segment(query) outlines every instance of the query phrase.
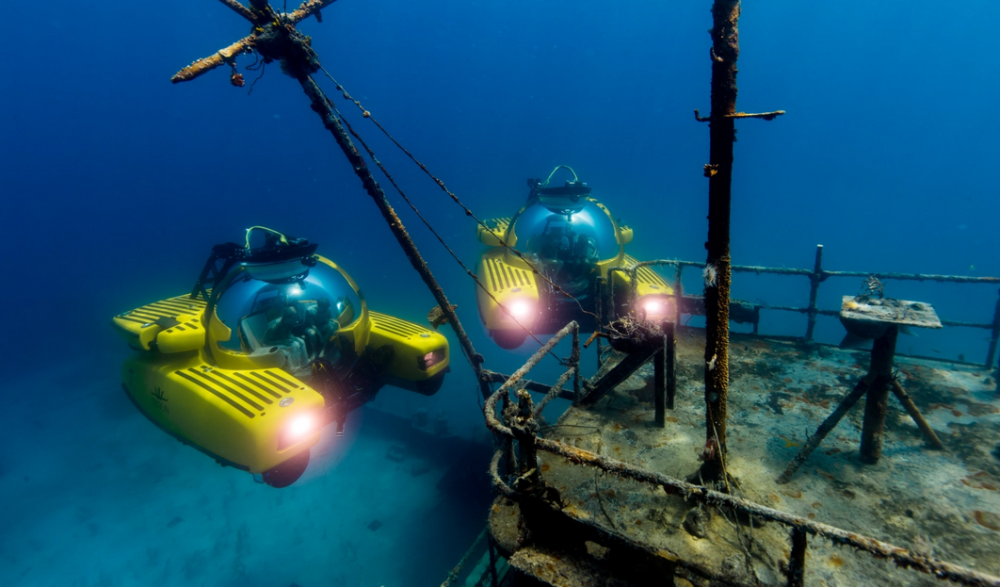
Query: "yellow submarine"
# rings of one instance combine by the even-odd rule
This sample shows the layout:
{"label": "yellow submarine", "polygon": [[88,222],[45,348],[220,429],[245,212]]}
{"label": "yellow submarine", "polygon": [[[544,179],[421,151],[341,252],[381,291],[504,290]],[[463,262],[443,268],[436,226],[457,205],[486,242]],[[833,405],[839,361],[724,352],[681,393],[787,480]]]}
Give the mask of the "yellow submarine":
{"label": "yellow submarine", "polygon": [[[299,478],[308,466],[310,447],[317,442],[324,427],[333,421],[341,434],[347,414],[374,398],[381,387],[388,384],[430,396],[440,390],[450,359],[447,338],[434,330],[385,314],[370,311],[356,283],[340,266],[315,253],[317,245],[261,227],[248,228],[245,246],[230,242],[215,246],[190,294],[165,299],[119,314],[111,320],[114,328],[136,352],[126,360],[121,370],[124,389],[139,411],[165,432],[213,457],[217,462],[253,473],[256,479],[275,487],[285,487]],[[251,248],[251,236],[259,244],[261,234],[264,244]]]}
{"label": "yellow submarine", "polygon": [[[482,287],[477,287],[477,301],[481,319],[494,341],[504,349],[513,349],[523,344],[529,334],[552,334],[571,320],[576,320],[584,331],[596,328],[597,298],[613,290],[615,299],[604,299],[603,311],[608,312],[608,303],[614,304],[617,314],[632,312],[652,321],[659,321],[673,316],[673,289],[657,274],[646,266],[637,272],[637,307],[628,307],[629,276],[624,272],[608,270],[634,265],[638,260],[625,254],[624,246],[632,241],[633,229],[615,220],[606,206],[590,195],[592,190],[569,166],[556,167],[544,182],[539,179],[528,179],[529,194],[526,202],[514,216],[484,221],[478,228],[478,241],[490,247],[482,254],[476,270]],[[559,169],[566,169],[574,178],[559,186],[550,184]],[[611,287],[598,291],[597,278],[610,279]]]}

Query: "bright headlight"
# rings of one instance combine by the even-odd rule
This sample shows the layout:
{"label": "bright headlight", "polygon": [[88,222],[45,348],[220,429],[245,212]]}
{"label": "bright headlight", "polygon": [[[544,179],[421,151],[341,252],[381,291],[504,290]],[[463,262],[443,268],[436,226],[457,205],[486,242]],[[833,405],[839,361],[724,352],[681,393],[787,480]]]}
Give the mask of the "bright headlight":
{"label": "bright headlight", "polygon": [[640,298],[638,305],[644,314],[647,321],[654,322],[660,322],[665,319],[673,318],[674,312],[674,304],[672,300],[666,298],[661,295],[648,295]]}
{"label": "bright headlight", "polygon": [[294,416],[284,427],[280,436],[277,449],[282,450],[297,443],[307,438],[316,431],[318,424],[316,417],[312,414],[307,413]]}
{"label": "bright headlight", "polygon": [[526,301],[520,300],[511,304],[509,308],[510,313],[514,318],[519,319],[527,317],[530,311],[530,304]]}
{"label": "bright headlight", "polygon": [[300,415],[289,424],[289,432],[291,436],[300,438],[306,435],[314,429],[314,421],[311,415]]}
{"label": "bright headlight", "polygon": [[446,356],[446,352],[445,348],[439,348],[422,356],[417,358],[417,363],[420,370],[426,371],[443,360]]}

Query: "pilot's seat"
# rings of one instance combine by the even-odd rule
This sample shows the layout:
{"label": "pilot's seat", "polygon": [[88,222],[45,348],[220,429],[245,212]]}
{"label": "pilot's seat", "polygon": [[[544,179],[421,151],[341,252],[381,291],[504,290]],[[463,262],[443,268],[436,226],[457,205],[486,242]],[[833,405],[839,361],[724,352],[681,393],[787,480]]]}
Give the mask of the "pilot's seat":
{"label": "pilot's seat", "polygon": [[577,234],[569,255],[562,267],[560,278],[561,286],[569,293],[577,297],[584,297],[592,291],[593,281],[597,274],[597,264],[599,260],[596,242],[593,238],[584,234]]}
{"label": "pilot's seat", "polygon": [[306,311],[305,331],[304,336],[308,353],[310,358],[326,357],[329,345],[333,337],[340,329],[341,323],[338,317],[346,308],[343,300],[339,300],[335,308],[331,308],[331,304],[329,298],[321,298],[309,306]]}
{"label": "pilot's seat", "polygon": [[247,316],[241,320],[241,331],[250,353],[254,354],[264,349],[277,349],[285,358],[284,368],[294,375],[308,374],[310,361],[303,335],[303,324],[296,308],[290,305],[279,308],[272,307]]}

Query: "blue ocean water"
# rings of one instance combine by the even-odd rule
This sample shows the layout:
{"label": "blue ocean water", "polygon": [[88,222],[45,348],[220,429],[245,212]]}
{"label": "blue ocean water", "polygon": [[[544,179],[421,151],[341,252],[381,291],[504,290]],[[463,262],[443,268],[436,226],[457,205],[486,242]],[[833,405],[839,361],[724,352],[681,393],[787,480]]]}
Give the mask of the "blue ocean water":
{"label": "blue ocean water", "polygon": [[[0,583],[31,585],[227,584],[272,585],[425,585],[441,579],[482,525],[476,518],[448,529],[407,518],[407,487],[386,476],[387,463],[360,423],[330,454],[338,457],[281,495],[168,439],[134,411],[118,387],[118,368],[128,351],[107,323],[116,312],[189,290],[213,244],[239,240],[247,226],[261,224],[314,241],[360,283],[372,308],[420,322],[434,303],[298,86],[273,63],[247,93],[258,72],[242,70],[253,58],[238,60],[248,87],[233,88],[224,67],[190,83],[170,85],[173,72],[247,34],[248,24],[217,1],[183,0],[168,4],[72,3],[9,5],[0,76],[0,195],[4,211],[4,384],[0,491],[7,505],[0,514]],[[572,165],[612,211],[635,228],[634,257],[705,260],[708,132],[691,111],[708,112],[710,2],[514,2],[341,0],[302,26],[330,74],[482,218],[511,215],[525,198],[525,178],[545,176],[556,164]],[[820,243],[827,269],[1000,276],[996,222],[1000,200],[992,169],[1000,154],[994,99],[1000,92],[991,41],[1000,6],[983,1],[948,5],[896,1],[745,4],[740,24],[739,110],[787,110],[777,121],[740,121],[733,176],[733,263],[808,268]],[[321,83],[447,242],[471,266],[481,251],[472,221],[334,91],[332,82],[320,73]],[[534,350],[501,351],[479,326],[472,282],[379,177],[491,369],[510,372]],[[387,389],[379,399],[384,409],[444,411],[455,429],[469,435],[482,422],[471,372],[456,351],[453,372],[433,399]],[[944,319],[989,323],[997,297],[996,286],[888,282],[889,296],[932,302]],[[900,341],[900,351],[977,361],[986,355],[985,330],[947,329]],[[776,304],[806,304],[807,280],[739,275],[734,296]],[[820,307],[836,309],[841,295],[858,293],[860,279],[831,279],[821,289]],[[766,313],[762,331],[801,335],[804,318]],[[396,542],[367,528],[368,519],[400,520]],[[817,338],[836,343],[843,331],[835,319],[820,319]],[[440,519],[433,492],[420,494],[428,519]],[[265,537],[281,542],[281,563],[269,564]],[[360,524],[342,523],[349,508],[371,513]],[[388,557],[397,562],[382,580],[371,570]],[[295,520],[296,536],[282,536],[284,517]],[[216,511],[219,494],[240,505]],[[258,504],[271,518],[262,524],[253,511]],[[417,549],[402,541],[432,537]]]}

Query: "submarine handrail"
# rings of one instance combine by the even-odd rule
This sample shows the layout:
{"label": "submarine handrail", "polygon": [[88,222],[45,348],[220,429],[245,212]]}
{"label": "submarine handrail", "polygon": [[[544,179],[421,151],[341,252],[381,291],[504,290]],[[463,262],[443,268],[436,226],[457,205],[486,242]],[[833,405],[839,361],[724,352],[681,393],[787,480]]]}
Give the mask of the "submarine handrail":
{"label": "submarine handrail", "polygon": [[[685,499],[713,506],[724,506],[774,522],[791,529],[791,538],[795,551],[790,562],[792,566],[805,564],[806,535],[810,534],[827,539],[838,545],[845,545],[882,559],[892,559],[897,566],[914,569],[924,573],[972,587],[1000,587],[1000,578],[932,557],[912,552],[904,548],[858,533],[852,532],[768,507],[746,499],[689,483],[665,474],[649,471],[618,460],[539,436],[533,430],[537,430],[532,410],[522,411],[525,423],[508,425],[495,415],[497,403],[502,399],[509,404],[509,392],[544,356],[544,349],[540,349],[485,401],[484,412],[487,427],[494,433],[504,437],[491,462],[490,471],[494,486],[507,497],[519,497],[520,493],[505,483],[498,473],[499,458],[505,457],[511,462],[516,459],[512,444],[517,439],[530,462],[538,449],[564,458],[572,464],[593,466],[618,477],[624,477],[649,485],[662,487],[667,493],[681,493]],[[576,322],[571,322],[552,338],[551,345],[578,328]],[[529,481],[541,475],[534,467],[521,478]],[[594,522],[580,521],[606,532]],[[699,573],[705,569],[692,569]]]}

